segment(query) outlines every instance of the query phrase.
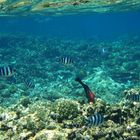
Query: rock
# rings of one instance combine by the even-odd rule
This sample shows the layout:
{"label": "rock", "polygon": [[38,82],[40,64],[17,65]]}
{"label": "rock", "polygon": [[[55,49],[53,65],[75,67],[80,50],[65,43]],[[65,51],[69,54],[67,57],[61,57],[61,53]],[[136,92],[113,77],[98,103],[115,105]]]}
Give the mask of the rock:
{"label": "rock", "polygon": [[24,132],[20,134],[20,140],[26,140],[30,138],[33,134],[32,132]]}

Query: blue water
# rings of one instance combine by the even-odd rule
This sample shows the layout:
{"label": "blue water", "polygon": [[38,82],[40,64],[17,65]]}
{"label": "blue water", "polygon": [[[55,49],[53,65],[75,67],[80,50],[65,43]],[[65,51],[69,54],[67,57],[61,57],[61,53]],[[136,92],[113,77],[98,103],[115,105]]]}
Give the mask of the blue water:
{"label": "blue water", "polygon": [[[33,139],[52,139],[56,140],[65,138],[69,140],[78,139],[92,140],[103,139],[139,139],[140,123],[139,111],[140,101],[140,11],[108,13],[88,13],[71,15],[53,16],[38,15],[22,16],[0,17],[0,140],[5,140],[10,139],[15,140],[20,139],[24,140]],[[7,11],[11,9],[8,6]],[[104,126],[100,124],[105,122]],[[109,2],[116,2],[113,0]],[[12,6],[11,13],[12,15]]]}
{"label": "blue water", "polygon": [[[139,40],[140,36],[140,11],[135,11],[131,12],[109,13],[90,13],[69,15],[54,17],[56,16],[41,16],[37,15],[31,16],[26,16],[0,17],[0,31],[1,35],[6,34],[6,36],[0,38],[1,56],[0,54],[1,65],[13,64],[16,68],[17,74],[20,73],[16,78],[17,82],[14,86],[17,88],[23,85],[23,81],[28,77],[34,80],[36,86],[37,85],[35,92],[29,92],[30,94],[26,93],[30,98],[38,96],[39,100],[42,96],[46,99],[54,99],[62,97],[77,98],[76,94],[78,89],[72,84],[76,76],[81,76],[89,86],[98,95],[96,96],[111,102],[117,102],[121,100],[123,91],[128,88],[139,85],[139,70],[140,66],[138,62],[140,58],[139,46],[140,42]],[[61,64],[57,63],[57,59],[63,56],[72,57],[76,63],[74,67],[65,67]],[[9,94],[10,99],[8,105],[15,100],[16,103],[19,97],[20,99],[22,95],[12,96]],[[82,88],[78,96],[80,98],[86,98],[82,93]],[[55,97],[55,92],[59,92],[60,96]],[[5,92],[1,97],[7,99]],[[45,40],[42,41],[35,37],[41,37]],[[46,94],[46,86],[50,94]],[[40,90],[42,95],[37,95]],[[64,85],[60,88],[57,88],[62,85]],[[3,83],[7,85],[7,82]]]}
{"label": "blue water", "polygon": [[0,32],[9,32],[13,34],[20,33],[31,34],[29,35],[49,36],[77,38],[89,38],[94,36],[98,37],[102,39],[114,39],[120,36],[130,34],[134,35],[135,34],[140,34],[140,11],[134,11],[132,12],[112,13],[97,13],[93,14],[87,13],[89,14],[75,15],[71,15],[56,17],[41,16],[19,17],[0,17]]}

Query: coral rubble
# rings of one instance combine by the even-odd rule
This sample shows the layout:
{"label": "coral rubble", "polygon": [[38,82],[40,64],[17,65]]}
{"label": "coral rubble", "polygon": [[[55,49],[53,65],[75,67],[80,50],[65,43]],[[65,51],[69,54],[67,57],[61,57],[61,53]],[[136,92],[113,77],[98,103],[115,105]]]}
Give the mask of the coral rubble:
{"label": "coral rubble", "polygon": [[[107,104],[103,101],[101,99],[97,100],[95,104],[81,104],[76,101],[72,100],[64,99],[59,99],[54,102],[49,102],[37,101],[28,105],[28,107],[24,105],[21,101],[16,105],[14,105],[7,109],[1,108],[0,111],[0,137],[3,139],[27,139],[32,140],[30,139],[37,140],[46,139],[50,140],[55,139],[63,139],[61,140],[72,139],[100,139],[98,140],[107,139],[105,140],[112,139],[124,139],[128,140],[130,139],[134,139],[138,140],[140,135],[140,115],[139,111],[140,107],[140,102],[136,103],[130,103],[128,107],[123,101],[118,104],[111,105]],[[94,114],[97,112],[101,112],[104,116],[105,120],[103,124],[99,126],[93,126],[89,127],[85,125],[85,117]]]}

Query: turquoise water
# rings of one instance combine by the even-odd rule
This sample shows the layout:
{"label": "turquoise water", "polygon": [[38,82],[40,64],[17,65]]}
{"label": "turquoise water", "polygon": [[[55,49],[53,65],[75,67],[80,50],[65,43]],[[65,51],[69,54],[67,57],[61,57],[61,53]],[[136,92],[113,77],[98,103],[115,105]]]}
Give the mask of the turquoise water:
{"label": "turquoise water", "polygon": [[[83,79],[95,93],[97,98],[100,98],[110,103],[120,102],[123,97],[123,91],[131,87],[135,87],[139,86],[140,77],[139,73],[140,65],[139,63],[140,59],[140,19],[139,21],[140,12],[138,11],[129,12],[107,13],[92,13],[72,15],[67,15],[58,17],[36,16],[0,17],[0,32],[1,30],[0,40],[1,56],[0,54],[1,66],[10,65],[16,70],[15,74],[10,77],[1,77],[1,105],[9,105],[17,102],[22,96],[26,96],[32,99],[36,99],[54,100],[62,97],[78,100],[86,100],[86,98],[82,88],[74,81],[75,77],[78,76]],[[57,59],[64,57],[71,57],[75,63],[69,66],[63,64],[58,62]],[[35,87],[34,89],[27,88],[24,82],[28,78],[32,80]]]}
{"label": "turquoise water", "polygon": [[140,2],[136,0],[129,1],[125,0],[106,0],[102,1],[92,0],[81,0],[63,1],[59,2],[55,0],[51,1],[26,1],[0,0],[0,92],[0,140],[139,140],[140,134],[140,55],[140,13],[139,8]]}

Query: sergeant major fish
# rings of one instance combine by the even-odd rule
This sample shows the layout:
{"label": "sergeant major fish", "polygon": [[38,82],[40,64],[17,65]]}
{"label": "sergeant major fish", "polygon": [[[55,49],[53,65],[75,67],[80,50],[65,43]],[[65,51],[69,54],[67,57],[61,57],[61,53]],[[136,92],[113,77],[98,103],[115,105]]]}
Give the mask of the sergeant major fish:
{"label": "sergeant major fish", "polygon": [[133,94],[130,94],[126,96],[126,99],[131,101],[138,102],[140,101],[140,94],[135,94],[137,93]]}
{"label": "sergeant major fish", "polygon": [[0,76],[5,77],[10,77],[14,75],[15,71],[12,67],[13,66],[2,66],[4,67],[0,67]]}
{"label": "sergeant major fish", "polygon": [[28,88],[33,88],[31,89],[35,88],[35,85],[33,80],[31,79],[26,79],[25,78],[24,83],[27,89]]}
{"label": "sergeant major fish", "polygon": [[63,64],[68,65],[69,64],[73,64],[74,62],[72,58],[68,57],[62,57],[61,59],[60,57],[58,61]]}
{"label": "sergeant major fish", "polygon": [[90,126],[97,126],[103,123],[104,122],[104,118],[103,115],[102,115],[98,113],[92,116],[87,117],[86,120],[85,125]]}

